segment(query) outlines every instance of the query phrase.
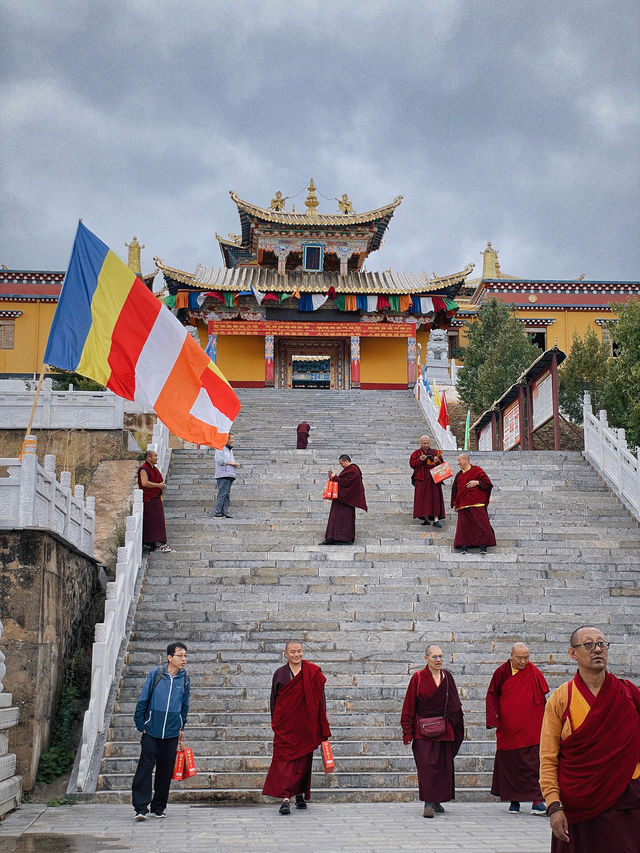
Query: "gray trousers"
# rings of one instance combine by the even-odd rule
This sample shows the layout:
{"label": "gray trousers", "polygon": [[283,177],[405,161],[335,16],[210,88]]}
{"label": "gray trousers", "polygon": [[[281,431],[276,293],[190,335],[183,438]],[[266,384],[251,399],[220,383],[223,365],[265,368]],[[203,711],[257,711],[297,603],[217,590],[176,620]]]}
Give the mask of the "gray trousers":
{"label": "gray trousers", "polygon": [[230,490],[234,478],[230,477],[217,478],[218,493],[214,511],[214,515],[219,516],[228,514],[230,498]]}

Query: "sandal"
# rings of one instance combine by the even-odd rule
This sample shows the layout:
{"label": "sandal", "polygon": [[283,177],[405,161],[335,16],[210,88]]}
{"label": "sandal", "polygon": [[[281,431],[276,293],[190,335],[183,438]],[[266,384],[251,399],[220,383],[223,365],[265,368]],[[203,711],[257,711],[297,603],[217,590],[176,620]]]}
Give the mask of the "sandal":
{"label": "sandal", "polygon": [[161,552],[173,552],[176,550],[166,544],[164,544],[157,547],[156,551]]}

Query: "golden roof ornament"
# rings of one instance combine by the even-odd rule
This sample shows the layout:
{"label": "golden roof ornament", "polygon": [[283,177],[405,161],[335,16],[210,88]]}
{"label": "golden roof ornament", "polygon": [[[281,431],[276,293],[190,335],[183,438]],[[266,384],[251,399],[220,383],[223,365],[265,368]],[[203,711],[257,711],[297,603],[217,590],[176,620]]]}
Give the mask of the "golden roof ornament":
{"label": "golden roof ornament", "polygon": [[288,197],[283,197],[281,191],[276,191],[275,196],[271,201],[270,205],[270,209],[274,211],[283,211],[285,208],[285,202]]}
{"label": "golden roof ornament", "polygon": [[344,214],[353,214],[354,212],[353,206],[349,199],[347,194],[343,193],[341,199],[336,199],[338,202],[338,207],[340,212]]}
{"label": "golden roof ornament", "polygon": [[137,275],[141,274],[141,249],[145,248],[145,246],[140,244],[139,243],[135,234],[131,242],[123,244],[129,249],[127,266]]}
{"label": "golden roof ornament", "polygon": [[308,195],[305,201],[305,205],[307,209],[307,216],[314,217],[317,213],[317,209],[319,205],[319,202],[315,194],[316,192],[316,187],[313,178],[311,178],[308,187]]}

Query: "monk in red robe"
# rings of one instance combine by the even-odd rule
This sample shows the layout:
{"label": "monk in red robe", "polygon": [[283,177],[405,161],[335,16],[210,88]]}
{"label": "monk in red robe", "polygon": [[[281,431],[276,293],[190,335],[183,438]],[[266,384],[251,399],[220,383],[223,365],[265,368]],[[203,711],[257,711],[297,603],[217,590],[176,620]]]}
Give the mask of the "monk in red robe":
{"label": "monk in red robe", "polygon": [[510,802],[509,813],[520,813],[520,801],[532,801],[532,814],[545,816],[546,810],[539,784],[539,742],[548,685],[542,673],[530,660],[528,647],[523,643],[515,643],[512,648],[510,658],[497,669],[492,677],[486,697],[486,729],[497,728],[497,747],[494,765],[491,793],[502,800]]}
{"label": "monk in red robe", "polygon": [[[429,644],[426,649],[425,658],[427,665],[412,676],[408,686],[402,710],[401,721],[404,745],[411,743],[417,770],[420,798],[424,803],[423,817],[430,818],[445,811],[442,802],[455,799],[454,761],[464,737],[464,724],[462,708],[455,682],[451,673],[443,669],[443,652],[437,645]],[[420,720],[427,718],[444,718],[444,732],[435,736],[425,736],[421,731]]]}
{"label": "monk in red robe", "polygon": [[302,421],[297,427],[297,449],[307,449],[307,447],[310,429],[310,425],[306,422]]}
{"label": "monk in red robe", "polygon": [[630,681],[617,678],[607,671],[609,645],[600,629],[584,625],[574,631],[570,639],[569,655],[577,663],[578,671],[573,679],[561,685],[551,696],[545,709],[540,742],[540,783],[546,802],[552,833],[551,853],[640,853],[640,689]]}
{"label": "monk in red robe", "polygon": [[487,547],[496,545],[495,535],[490,523],[487,510],[493,485],[486,473],[479,466],[471,464],[469,454],[465,452],[458,455],[458,463],[461,470],[457,473],[452,485],[451,498],[451,505],[458,514],[457,525],[453,547],[466,554],[468,547],[480,546],[481,554],[486,554]]}
{"label": "monk in red robe", "polygon": [[166,544],[167,539],[162,497],[163,492],[166,487],[161,473],[156,466],[158,459],[156,450],[147,450],[144,463],[138,468],[138,487],[143,491],[143,528],[142,537],[143,545],[151,550],[170,552],[174,550]]}
{"label": "monk in red robe", "polygon": [[330,513],[324,539],[321,545],[340,545],[353,544],[355,537],[355,509],[360,508],[367,512],[367,507],[363,485],[362,474],[358,466],[352,463],[350,456],[344,454],[339,457],[339,463],[343,470],[336,476],[333,471],[328,471],[329,479],[338,482],[338,497],[332,501]]}
{"label": "monk in red robe", "polygon": [[409,462],[410,466],[413,470],[412,481],[414,488],[414,499],[413,518],[421,518],[424,525],[428,525],[433,521],[436,528],[442,527],[440,520],[445,518],[445,508],[442,487],[442,483],[435,483],[431,474],[432,469],[443,462],[442,451],[430,448],[430,438],[424,434],[420,439],[420,448],[412,453]]}
{"label": "monk in red robe", "polygon": [[324,686],[326,678],[319,667],[303,659],[303,647],[299,641],[288,641],[283,654],[288,663],[276,670],[273,677],[270,704],[272,727],[274,734],[272,761],[263,788],[264,795],[283,799],[279,811],[283,815],[290,815],[290,799],[295,796],[296,809],[307,809],[306,800],[310,799],[310,784],[313,753],[320,743],[329,739],[331,734],[325,708]]}

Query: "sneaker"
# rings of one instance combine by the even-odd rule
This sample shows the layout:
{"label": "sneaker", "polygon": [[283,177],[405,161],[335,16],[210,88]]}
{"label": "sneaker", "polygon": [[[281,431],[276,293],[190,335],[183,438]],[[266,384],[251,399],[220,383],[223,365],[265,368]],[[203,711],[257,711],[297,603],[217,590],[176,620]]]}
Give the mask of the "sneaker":
{"label": "sneaker", "polygon": [[511,801],[508,811],[510,813],[515,814],[519,814],[520,810],[520,803],[517,801]]}
{"label": "sneaker", "polygon": [[434,528],[442,528],[442,525],[440,521],[438,520],[433,523]]}
{"label": "sneaker", "polygon": [[433,804],[434,811],[437,813],[445,813],[445,810],[441,803],[437,802]]}
{"label": "sneaker", "polygon": [[304,798],[304,796],[300,795],[296,795],[296,804],[295,802],[296,809],[305,810],[307,809],[307,804]]}
{"label": "sneaker", "polygon": [[174,549],[166,544],[161,544],[163,545],[158,546],[156,550],[159,552],[167,553],[168,552],[174,552],[175,549]]}
{"label": "sneaker", "polygon": [[283,801],[279,809],[279,814],[282,815],[290,815],[290,804],[288,800],[287,801]]}
{"label": "sneaker", "polygon": [[146,813],[144,812],[137,812],[135,815],[134,820],[137,822],[142,822],[146,820]]}
{"label": "sneaker", "polygon": [[464,555],[465,555],[468,553],[466,547],[461,547],[459,550],[460,553]]}
{"label": "sneaker", "polygon": [[234,518],[233,517],[233,516],[229,514],[224,514],[224,517],[228,519]]}
{"label": "sneaker", "polygon": [[423,813],[423,818],[435,818],[435,812],[433,807],[431,803],[425,803]]}
{"label": "sneaker", "polygon": [[165,811],[163,811],[159,813],[155,812],[151,812],[151,816],[157,818],[166,818],[167,816]]}
{"label": "sneaker", "polygon": [[531,813],[535,815],[541,815],[546,816],[546,806],[544,802],[540,800],[540,802],[532,804]]}

